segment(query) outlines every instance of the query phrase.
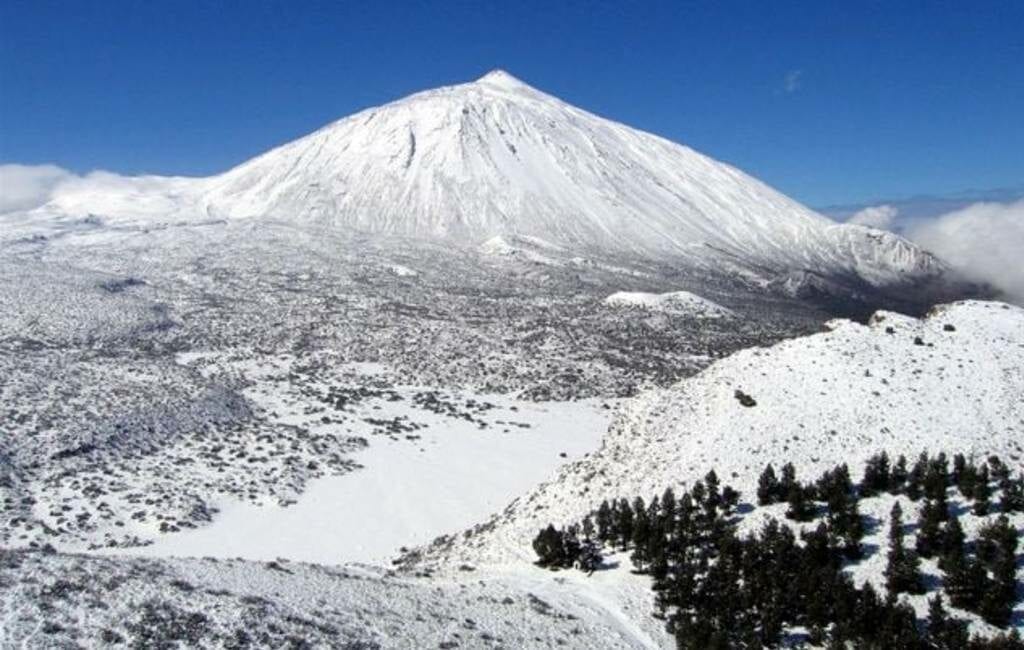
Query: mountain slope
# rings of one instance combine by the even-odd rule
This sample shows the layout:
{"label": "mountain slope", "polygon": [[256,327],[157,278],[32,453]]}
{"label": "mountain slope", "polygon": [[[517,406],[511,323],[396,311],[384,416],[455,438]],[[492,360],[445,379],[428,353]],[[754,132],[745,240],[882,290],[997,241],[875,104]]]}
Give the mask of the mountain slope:
{"label": "mountain slope", "polygon": [[673,142],[585,112],[537,90],[498,70],[474,82],[427,91],[347,117],[212,178],[197,179],[146,178],[71,184],[38,213],[63,218],[92,218],[116,224],[249,218],[272,218],[316,228],[403,236],[475,247],[494,238],[528,239],[541,247],[559,247],[584,256],[612,255],[658,259],[698,272],[742,277],[761,285],[776,283],[792,294],[823,290],[849,293],[893,286],[908,287],[945,279],[947,269],[933,256],[897,236],[857,226],[836,224],[736,169]]}
{"label": "mountain slope", "polygon": [[348,117],[246,163],[211,181],[202,201],[210,216],[276,215],[285,218],[315,218],[358,230],[480,242],[498,235],[527,235],[575,249],[706,258],[724,254],[787,267],[858,271],[865,267],[931,274],[938,268],[934,259],[896,237],[881,237],[862,228],[836,225],[741,172],[680,145],[582,111],[535,89],[497,70],[472,83],[428,91]]}
{"label": "mountain slope", "polygon": [[[456,536],[432,549],[433,556],[483,563],[533,558],[530,542],[540,526],[578,521],[607,498],[657,495],[667,487],[693,483],[711,469],[750,499],[755,495],[758,475],[768,462],[777,468],[792,461],[802,477],[814,477],[840,463],[847,463],[856,478],[868,457],[882,450],[914,459],[922,451],[972,454],[976,459],[999,453],[1015,473],[1024,467],[1024,409],[1019,398],[1024,388],[1024,310],[1000,303],[968,301],[939,307],[922,320],[879,311],[868,326],[836,320],[829,332],[785,341],[770,348],[753,348],[739,352],[670,388],[647,392],[622,404],[598,450],[588,458],[563,467],[555,477],[520,499],[464,540]],[[753,398],[754,405],[742,404],[739,393]]]}

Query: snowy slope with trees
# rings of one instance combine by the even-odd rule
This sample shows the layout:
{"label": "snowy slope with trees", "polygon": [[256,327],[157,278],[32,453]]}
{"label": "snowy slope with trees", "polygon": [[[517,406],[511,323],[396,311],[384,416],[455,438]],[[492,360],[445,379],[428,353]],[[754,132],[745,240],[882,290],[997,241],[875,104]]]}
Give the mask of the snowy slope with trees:
{"label": "snowy slope with trees", "polygon": [[[596,117],[496,71],[474,82],[421,93],[348,117],[212,178],[123,178],[97,173],[59,186],[50,204],[0,218],[0,647],[171,641],[190,646],[296,645],[377,646],[652,647],[670,645],[646,576],[634,574],[629,552],[611,552],[601,572],[553,572],[534,565],[538,529],[577,523],[606,499],[661,495],[666,487],[689,489],[712,468],[750,499],[765,464],[795,463],[802,479],[847,461],[856,476],[871,453],[963,452],[977,459],[996,452],[1017,472],[1022,465],[1024,318],[1020,309],[996,303],[962,302],[938,308],[922,320],[883,310],[867,324],[831,319],[840,314],[862,319],[879,307],[919,314],[939,297],[973,294],[930,254],[891,234],[833,223],[736,170],[675,143]],[[184,555],[374,563],[444,531],[434,544],[404,554],[396,576],[383,569],[162,557]],[[481,520],[562,463],[554,477],[463,534],[455,530]],[[780,506],[769,504],[744,514],[751,527]],[[875,579],[881,570],[871,555],[858,570]],[[877,510],[903,497],[879,496]]]}
{"label": "snowy slope with trees", "polygon": [[882,450],[912,458],[923,451],[963,452],[980,458],[996,452],[1016,469],[1024,466],[1024,403],[1024,309],[1000,303],[966,302],[938,307],[923,320],[880,311],[869,325],[834,320],[830,332],[785,341],[772,347],[742,350],[672,387],[647,392],[620,405],[598,451],[583,460],[564,466],[555,476],[466,537],[450,539],[427,552],[427,558],[453,557],[499,563],[532,557],[531,539],[542,525],[580,520],[604,499],[659,494],[667,487],[690,484],[712,470],[748,496],[756,491],[758,474],[766,464],[794,463],[802,473],[817,475],[845,461],[856,475],[869,456]]}

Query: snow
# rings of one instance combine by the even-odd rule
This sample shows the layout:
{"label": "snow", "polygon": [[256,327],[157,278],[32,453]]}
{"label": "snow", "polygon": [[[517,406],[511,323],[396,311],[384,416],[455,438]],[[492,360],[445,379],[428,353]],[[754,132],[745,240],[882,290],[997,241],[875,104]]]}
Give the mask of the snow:
{"label": "snow", "polygon": [[407,266],[399,264],[390,264],[387,269],[399,277],[415,277],[419,275],[418,271]]}
{"label": "snow", "polygon": [[[370,447],[353,458],[364,467],[351,473],[319,479],[311,484],[294,505],[285,507],[229,501],[216,504],[221,511],[212,525],[158,538],[154,544],[130,551],[141,555],[240,558],[256,560],[286,559],[318,563],[369,562],[384,564],[403,547],[425,544],[436,536],[477,523],[543,479],[563,463],[580,458],[594,450],[607,425],[608,413],[592,400],[567,403],[534,404],[497,396],[474,396],[497,403],[502,410],[514,405],[516,425],[499,434],[465,421],[418,417],[428,428],[418,430],[419,441],[375,439]],[[392,405],[390,410],[377,411],[377,417],[388,418],[409,413],[408,407]]]}
{"label": "snow", "polygon": [[517,237],[547,252],[572,250],[584,256],[620,254],[666,259],[707,272],[775,274],[796,270],[855,278],[877,287],[943,277],[946,268],[929,254],[897,236],[849,224],[836,224],[743,173],[689,148],[583,111],[499,71],[470,83],[425,91],[342,119],[208,179],[93,176],[62,186],[50,203],[29,214],[13,213],[4,217],[9,237],[24,237],[41,232],[58,233],[81,227],[82,219],[106,227],[154,227],[232,219],[276,219],[328,229],[439,240],[508,255]]}
{"label": "snow", "polygon": [[[758,476],[766,464],[794,463],[801,477],[815,477],[840,463],[848,463],[855,478],[869,456],[882,451],[915,459],[919,453],[960,452],[980,458],[997,453],[1017,472],[1024,468],[1024,361],[1024,309],[1001,303],[968,301],[935,308],[924,320],[879,311],[868,326],[836,319],[828,332],[785,341],[772,347],[741,350],[670,388],[649,391],[620,405],[597,453],[560,469],[556,476],[518,499],[474,535],[429,550],[437,558],[500,563],[531,558],[530,542],[540,526],[576,522],[608,498],[658,495],[667,487],[690,484],[712,470],[751,500]],[[754,398],[756,406],[744,407],[736,397],[737,389]]]}
{"label": "snow", "polygon": [[732,311],[712,301],[687,291],[677,291],[658,294],[643,292],[617,292],[609,296],[604,300],[605,304],[614,307],[636,308],[648,310],[686,314],[706,318],[720,318],[734,316]]}

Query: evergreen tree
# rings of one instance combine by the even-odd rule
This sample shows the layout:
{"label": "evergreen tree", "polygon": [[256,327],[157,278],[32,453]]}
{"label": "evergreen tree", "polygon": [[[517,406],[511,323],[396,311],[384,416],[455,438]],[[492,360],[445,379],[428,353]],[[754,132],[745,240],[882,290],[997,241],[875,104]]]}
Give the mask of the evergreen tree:
{"label": "evergreen tree", "polygon": [[777,497],[777,501],[783,501],[788,499],[793,486],[798,485],[796,478],[796,473],[794,465],[789,461],[782,467],[781,476],[778,487]]}
{"label": "evergreen tree", "polygon": [[787,518],[802,522],[810,521],[813,517],[813,505],[807,500],[807,490],[797,482],[791,485],[787,497],[787,502],[789,506],[785,514]]}
{"label": "evergreen tree", "polygon": [[584,519],[581,527],[581,531],[585,539],[590,540],[594,538],[595,532],[595,528],[592,515],[588,514]]}
{"label": "evergreen tree", "polygon": [[968,646],[969,636],[966,622],[949,616],[943,604],[941,595],[937,595],[929,600],[929,611],[927,621],[927,635],[931,645],[939,650],[959,650]]}
{"label": "evergreen tree", "polygon": [[632,533],[631,541],[633,548],[631,559],[637,571],[644,573],[649,558],[647,554],[649,537],[651,533],[650,521],[648,517],[648,511],[641,497],[636,497],[632,508],[633,512]]}
{"label": "evergreen tree", "polygon": [[999,507],[1002,513],[1024,512],[1024,477],[1019,475],[1016,479],[1008,479],[1001,484],[1001,494]]}
{"label": "evergreen tree", "polygon": [[722,502],[721,504],[723,516],[729,516],[733,514],[741,496],[739,492],[727,484],[722,490]]}
{"label": "evergreen tree", "polygon": [[760,475],[758,483],[757,496],[759,505],[768,505],[777,502],[779,490],[779,483],[772,465],[768,464]]}
{"label": "evergreen tree", "polygon": [[890,491],[894,494],[904,491],[908,478],[907,461],[904,455],[899,455],[897,460],[891,471],[890,478]]}
{"label": "evergreen tree", "polygon": [[921,509],[916,541],[916,549],[921,556],[931,558],[936,554],[940,547],[942,539],[942,525],[948,514],[945,505],[931,499],[926,499]]}
{"label": "evergreen tree", "polygon": [[[962,453],[955,453],[953,460],[953,468],[950,479],[952,484],[958,488],[960,487],[961,479],[966,467],[966,459]],[[939,604],[941,608],[941,598]]]}
{"label": "evergreen tree", "polygon": [[616,511],[616,528],[618,540],[621,550],[626,551],[632,539],[633,531],[633,511],[627,499],[623,498],[618,501]]}
{"label": "evergreen tree", "polygon": [[890,546],[887,559],[887,565],[884,573],[886,580],[886,589],[891,597],[903,592],[915,594],[923,593],[918,557],[913,551],[905,549],[903,543],[904,537],[902,519],[902,511],[898,502],[893,505],[890,515],[889,544]]}
{"label": "evergreen tree", "polygon": [[556,567],[563,566],[566,560],[562,542],[562,535],[553,525],[549,525],[541,530],[534,540],[532,546],[538,556],[537,565],[544,567]]}
{"label": "evergreen tree", "polygon": [[943,527],[939,552],[938,567],[944,571],[948,570],[947,565],[949,565],[951,557],[962,558],[965,553],[965,546],[966,538],[958,517],[950,517]]}
{"label": "evergreen tree", "polygon": [[996,521],[987,524],[979,531],[978,558],[992,574],[993,578],[980,603],[978,612],[987,622],[1001,627],[1008,624],[1016,601],[1016,551],[1019,541],[1017,532],[1004,515],[1000,515]]}
{"label": "evergreen tree", "polygon": [[674,521],[676,514],[676,510],[677,504],[675,494],[672,488],[668,487],[664,492],[661,499],[661,513],[660,517],[663,522],[663,527],[667,527]]}
{"label": "evergreen tree", "polygon": [[598,539],[603,543],[612,543],[615,538],[615,523],[611,507],[608,501],[604,500],[599,507],[596,514],[597,531]]}
{"label": "evergreen tree", "polygon": [[864,523],[859,511],[858,502],[854,497],[843,502],[833,503],[834,507],[830,507],[828,520],[831,531],[837,542],[844,556],[849,559],[856,559],[862,556],[861,540],[864,534]]}
{"label": "evergreen tree", "polygon": [[891,482],[890,477],[890,462],[888,456],[884,451],[869,458],[866,464],[860,486],[862,496],[872,496],[880,492],[889,491]]}
{"label": "evergreen tree", "polygon": [[905,492],[910,499],[916,501],[921,498],[924,481],[928,467],[928,459],[927,454],[922,453],[912,468],[907,478]]}
{"label": "evergreen tree", "polygon": [[580,543],[577,560],[577,565],[580,570],[585,572],[589,575],[602,566],[603,560],[599,546],[594,540],[587,538]]}
{"label": "evergreen tree", "polygon": [[978,476],[978,469],[972,460],[966,460],[960,474],[959,481],[957,486],[959,491],[964,498],[972,499]]}
{"label": "evergreen tree", "polygon": [[971,511],[978,516],[984,516],[988,514],[990,507],[991,489],[989,485],[989,474],[987,466],[982,466],[979,470],[973,493],[974,505]]}
{"label": "evergreen tree", "polygon": [[928,461],[927,469],[924,479],[923,490],[926,497],[934,501],[945,504],[947,499],[946,495],[949,482],[948,460],[944,453],[940,453],[937,457]]}
{"label": "evergreen tree", "polygon": [[988,465],[991,477],[998,485],[1010,479],[1010,469],[998,456],[993,454],[988,457]]}
{"label": "evergreen tree", "polygon": [[712,521],[717,517],[722,501],[721,496],[719,479],[713,469],[705,477],[704,482],[706,495],[704,502],[705,516],[708,521]]}
{"label": "evergreen tree", "polygon": [[985,570],[979,562],[965,555],[950,555],[946,561],[946,577],[944,581],[945,591],[953,606],[972,611],[976,610],[987,587],[987,578]]}

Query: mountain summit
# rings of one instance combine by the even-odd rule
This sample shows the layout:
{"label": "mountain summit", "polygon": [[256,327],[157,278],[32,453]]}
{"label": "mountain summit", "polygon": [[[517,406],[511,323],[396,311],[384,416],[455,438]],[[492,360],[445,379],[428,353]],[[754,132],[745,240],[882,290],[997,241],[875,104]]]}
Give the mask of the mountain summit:
{"label": "mountain summit", "polygon": [[534,88],[503,71],[494,70],[474,82],[427,91],[347,117],[212,179],[203,199],[208,214],[233,218],[272,215],[282,218],[323,220],[344,228],[417,237],[448,238],[475,244],[497,237],[529,236],[555,245],[588,252],[601,251],[698,260],[726,257],[778,268],[854,272],[861,276],[935,272],[934,259],[899,238],[857,227],[837,225],[734,168],[675,143],[580,110]]}
{"label": "mountain summit", "polygon": [[155,200],[152,179],[130,197],[75,197],[62,207],[110,218],[137,216],[150,205],[181,217],[229,219],[265,217],[353,231],[451,242],[475,247],[485,242],[525,241],[586,256],[608,254],[660,260],[703,272],[753,276],[757,282],[775,282],[793,293],[823,281],[877,287],[931,280],[946,273],[942,263],[896,235],[831,221],[734,168],[677,143],[580,110],[497,69],[473,82],[426,91],[346,117],[215,177],[194,180],[178,179]]}

